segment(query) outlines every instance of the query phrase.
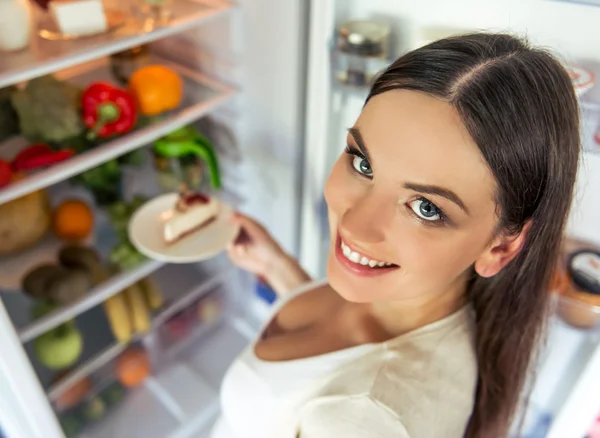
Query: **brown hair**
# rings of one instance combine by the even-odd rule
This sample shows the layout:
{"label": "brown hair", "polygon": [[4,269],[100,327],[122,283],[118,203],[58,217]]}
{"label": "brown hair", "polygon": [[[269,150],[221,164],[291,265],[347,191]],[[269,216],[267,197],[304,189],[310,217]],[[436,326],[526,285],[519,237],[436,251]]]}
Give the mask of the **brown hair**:
{"label": "brown hair", "polygon": [[531,226],[520,254],[493,278],[485,279],[474,275],[467,289],[476,315],[476,352],[478,364],[478,380],[475,403],[465,435],[469,438],[502,438],[507,436],[515,415],[545,323],[549,298],[547,288],[558,253],[575,182],[580,147],[578,104],[568,73],[553,56],[510,35],[478,33],[440,40],[403,55],[376,79],[367,99],[390,90],[405,89],[423,92],[452,103],[480,150],[496,180],[499,232],[517,233],[530,221]]}

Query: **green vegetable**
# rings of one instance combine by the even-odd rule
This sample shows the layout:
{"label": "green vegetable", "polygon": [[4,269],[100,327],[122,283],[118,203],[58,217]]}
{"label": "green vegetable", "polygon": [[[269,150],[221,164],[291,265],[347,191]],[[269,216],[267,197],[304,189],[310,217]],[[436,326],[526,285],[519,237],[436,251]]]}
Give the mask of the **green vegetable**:
{"label": "green vegetable", "polygon": [[23,135],[30,141],[59,142],[78,136],[84,131],[84,125],[80,116],[80,100],[81,90],[73,85],[60,81],[49,75],[30,80],[25,88],[12,94],[11,103],[19,115],[20,129]]}
{"label": "green vegetable", "polygon": [[63,431],[66,437],[69,438],[77,436],[81,430],[83,426],[82,422],[72,413],[68,413],[60,416],[60,423],[63,429]]}
{"label": "green vegetable", "polygon": [[123,201],[115,202],[107,208],[111,223],[119,239],[119,243],[112,249],[109,257],[111,262],[115,264],[121,269],[126,270],[135,267],[147,259],[141,254],[137,250],[129,240],[128,233],[128,224],[134,212],[147,201],[147,198],[140,196],[135,196],[131,202],[127,203]]}
{"label": "green vegetable", "polygon": [[0,89],[0,142],[14,135],[19,133],[19,122],[17,114],[12,105],[11,100],[12,94],[17,91],[17,87],[11,86],[6,88]]}
{"label": "green vegetable", "polygon": [[118,158],[119,163],[124,165],[137,166],[141,165],[144,161],[144,155],[141,149],[137,149],[133,151]]}
{"label": "green vegetable", "polygon": [[121,182],[122,172],[117,160],[111,160],[87,171],[73,178],[73,182],[80,184],[90,190],[95,200],[98,205],[109,205],[117,201],[121,198]]}

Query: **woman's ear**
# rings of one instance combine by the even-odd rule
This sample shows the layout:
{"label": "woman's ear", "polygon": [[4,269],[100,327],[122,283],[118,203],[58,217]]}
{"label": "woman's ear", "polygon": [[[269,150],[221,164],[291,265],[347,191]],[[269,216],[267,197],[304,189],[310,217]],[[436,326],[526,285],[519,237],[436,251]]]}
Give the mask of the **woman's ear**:
{"label": "woman's ear", "polygon": [[491,277],[495,275],[517,256],[522,249],[524,245],[531,226],[531,219],[525,223],[522,229],[518,234],[508,235],[502,233],[494,239],[488,247],[475,262],[474,267],[478,275],[482,277]]}

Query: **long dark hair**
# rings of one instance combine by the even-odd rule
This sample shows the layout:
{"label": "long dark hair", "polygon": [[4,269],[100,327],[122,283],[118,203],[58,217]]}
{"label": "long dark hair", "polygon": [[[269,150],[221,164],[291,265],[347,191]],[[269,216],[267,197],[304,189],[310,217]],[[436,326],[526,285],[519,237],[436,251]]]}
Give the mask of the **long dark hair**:
{"label": "long dark hair", "polygon": [[530,226],[523,249],[500,273],[489,279],[474,276],[467,288],[476,315],[476,352],[478,364],[478,380],[475,403],[465,435],[469,438],[503,438],[507,436],[523,394],[532,361],[545,325],[549,298],[547,289],[557,257],[575,182],[580,147],[578,103],[568,73],[552,55],[510,35],[478,33],[453,37],[437,41],[403,55],[376,79],[367,99],[390,90],[403,89],[419,91],[444,100],[453,105],[479,148],[497,182],[496,202],[499,220],[498,232],[518,233],[530,221]]}

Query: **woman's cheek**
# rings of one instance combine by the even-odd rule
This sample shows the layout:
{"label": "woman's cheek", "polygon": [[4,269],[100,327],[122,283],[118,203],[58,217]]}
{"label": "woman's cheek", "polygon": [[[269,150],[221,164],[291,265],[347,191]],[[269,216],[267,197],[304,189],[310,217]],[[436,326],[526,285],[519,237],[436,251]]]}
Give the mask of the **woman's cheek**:
{"label": "woman's cheek", "polygon": [[359,176],[351,173],[347,167],[346,156],[342,155],[335,164],[330,174],[325,186],[324,194],[329,210],[339,217],[355,203],[360,197],[365,185],[360,183]]}

